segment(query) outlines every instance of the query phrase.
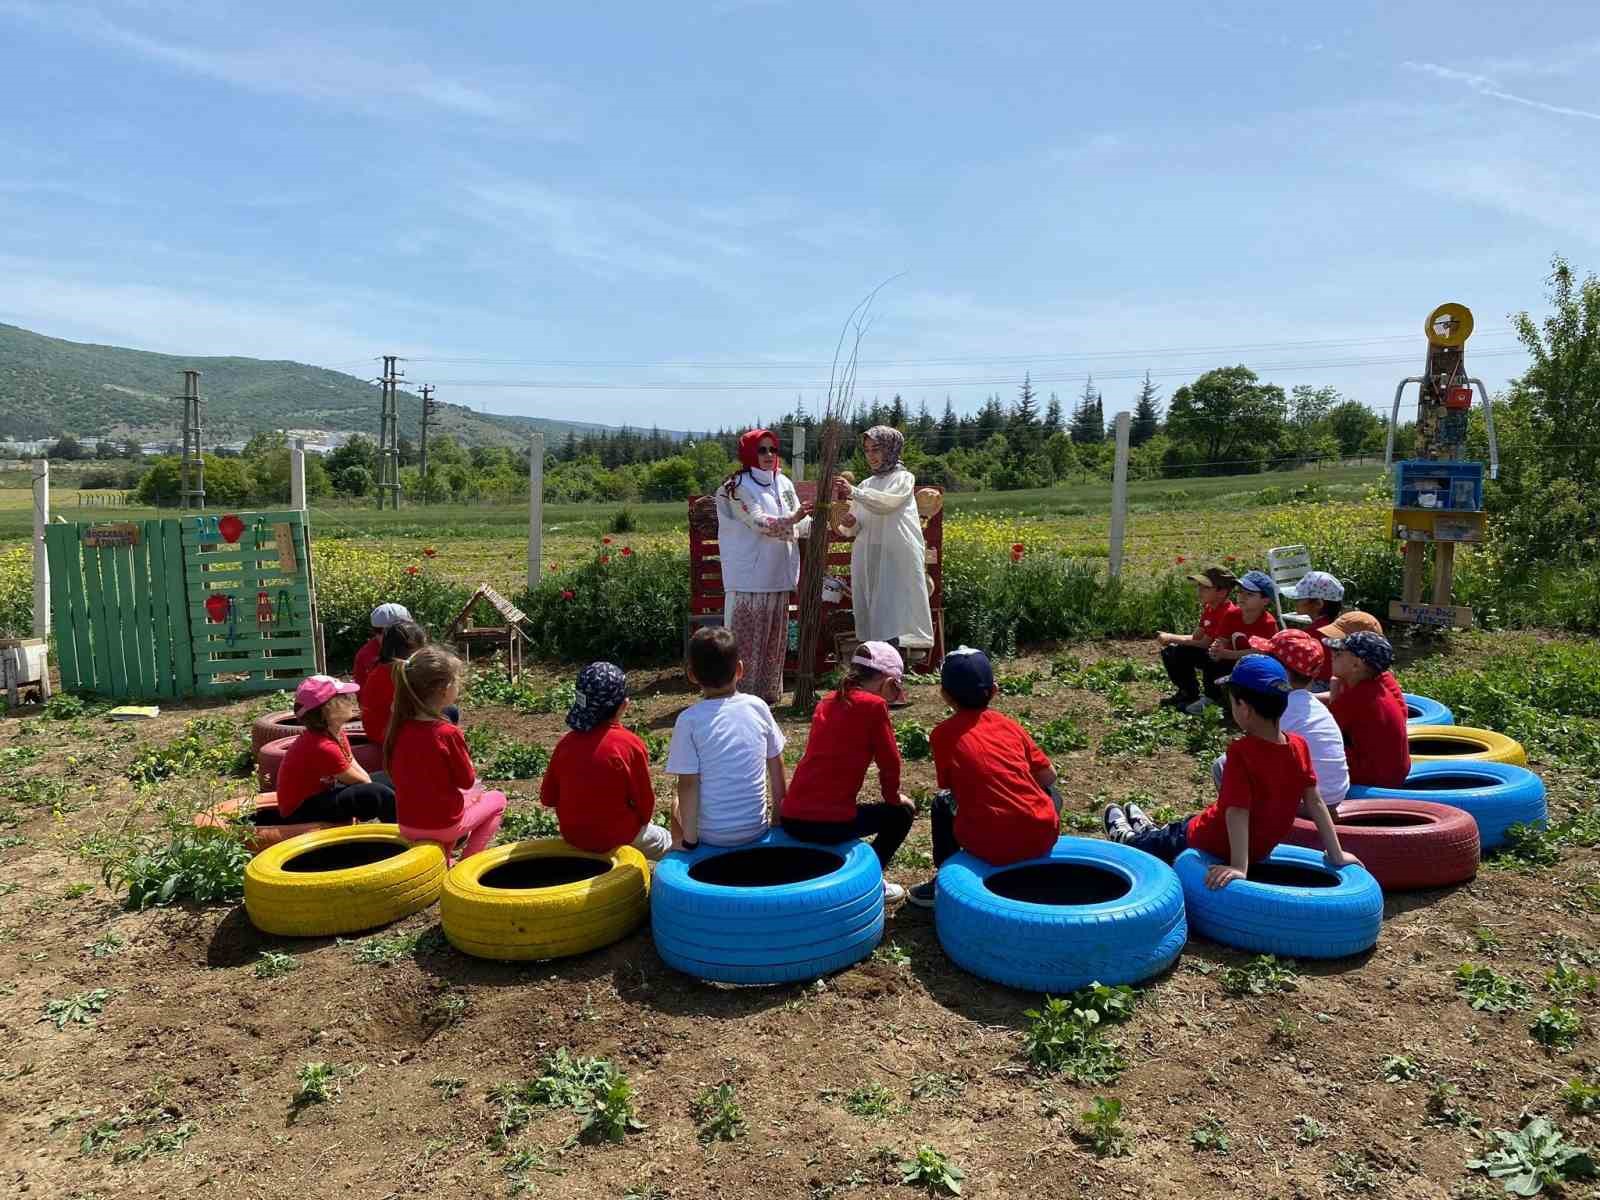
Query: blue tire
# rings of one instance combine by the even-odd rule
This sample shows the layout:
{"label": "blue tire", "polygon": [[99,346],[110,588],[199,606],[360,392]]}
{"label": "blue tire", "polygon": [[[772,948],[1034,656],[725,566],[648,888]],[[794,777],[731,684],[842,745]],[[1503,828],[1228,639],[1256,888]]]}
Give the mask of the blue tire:
{"label": "blue tire", "polygon": [[1352,865],[1335,872],[1326,867],[1321,851],[1281,844],[1265,860],[1251,867],[1251,877],[1214,890],[1205,885],[1206,870],[1220,860],[1195,849],[1185,850],[1174,863],[1193,930],[1212,940],[1242,949],[1296,958],[1338,958],[1362,953],[1375,945],[1380,931],[1384,902],[1380,885],[1363,867]]}
{"label": "blue tire", "polygon": [[1407,724],[1442,725],[1454,725],[1454,719],[1452,711],[1442,703],[1427,697],[1408,693],[1404,693],[1407,710]]}
{"label": "blue tire", "polygon": [[[1188,939],[1182,891],[1171,868],[1151,855],[1112,842],[1063,836],[1048,855],[996,868],[963,851],[942,864],[936,876],[935,917],[939,940],[950,958],[973,975],[1025,990],[1062,993],[1096,982],[1112,985],[1138,983],[1169,968]],[[1045,896],[1077,896],[1078,902],[1039,902]]]}
{"label": "blue tire", "polygon": [[1485,851],[1504,845],[1508,828],[1514,824],[1545,826],[1548,816],[1545,786],[1540,778],[1527,768],[1511,764],[1476,761],[1431,760],[1414,762],[1405,784],[1397,788],[1351,786],[1348,798],[1386,800],[1401,799],[1427,801],[1458,808],[1471,814],[1477,822],[1481,848]]}
{"label": "blue tire", "polygon": [[815,978],[866,958],[881,940],[884,927],[883,874],[875,853],[858,839],[832,846],[801,842],[775,829],[754,843],[735,847],[702,846],[691,852],[672,851],[656,866],[651,891],[651,924],[657,953],[670,967],[704,980],[740,984],[771,984]]}

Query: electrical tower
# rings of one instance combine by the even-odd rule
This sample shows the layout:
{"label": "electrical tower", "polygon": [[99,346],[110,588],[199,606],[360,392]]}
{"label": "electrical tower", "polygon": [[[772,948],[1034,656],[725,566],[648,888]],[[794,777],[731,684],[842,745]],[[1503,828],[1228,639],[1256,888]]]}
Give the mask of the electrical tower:
{"label": "electrical tower", "polygon": [[378,471],[377,496],[379,509],[384,508],[386,497],[392,508],[399,509],[399,478],[397,416],[397,388],[400,377],[396,370],[397,356],[385,354],[382,380],[380,431],[378,447]]}
{"label": "electrical tower", "polygon": [[184,406],[182,423],[183,437],[180,479],[182,509],[203,510],[205,500],[202,440],[201,400],[199,394],[199,371],[185,369],[184,374],[184,394],[181,398]]}
{"label": "electrical tower", "polygon": [[423,385],[420,389],[422,400],[422,409],[420,433],[420,448],[419,467],[421,482],[422,501],[425,507],[429,502],[428,477],[428,434],[431,420],[436,410],[432,396],[434,389],[433,385]]}

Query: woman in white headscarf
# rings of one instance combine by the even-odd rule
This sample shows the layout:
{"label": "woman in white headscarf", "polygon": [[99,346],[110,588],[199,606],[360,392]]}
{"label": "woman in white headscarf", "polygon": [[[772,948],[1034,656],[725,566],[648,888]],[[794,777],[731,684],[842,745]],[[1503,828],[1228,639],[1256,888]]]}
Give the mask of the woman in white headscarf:
{"label": "woman in white headscarf", "polygon": [[888,426],[874,426],[863,435],[863,448],[871,473],[859,486],[840,479],[836,485],[835,498],[850,501],[850,511],[840,524],[847,536],[852,536],[851,583],[856,635],[862,641],[889,641],[903,650],[933,647],[932,620],[926,581],[926,549],[915,498],[915,477],[899,462],[905,441],[904,434]]}

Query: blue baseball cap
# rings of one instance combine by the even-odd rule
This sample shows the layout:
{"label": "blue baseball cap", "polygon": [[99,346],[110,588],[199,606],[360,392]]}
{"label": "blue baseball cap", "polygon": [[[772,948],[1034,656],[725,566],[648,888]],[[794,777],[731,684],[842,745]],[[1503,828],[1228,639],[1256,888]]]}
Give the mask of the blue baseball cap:
{"label": "blue baseball cap", "polygon": [[984,708],[989,703],[994,686],[994,675],[991,662],[984,652],[967,646],[962,646],[947,653],[941,667],[940,685],[962,708]]}
{"label": "blue baseball cap", "polygon": [[1291,689],[1286,669],[1277,659],[1263,654],[1248,654],[1237,660],[1231,674],[1217,681],[1243,690],[1261,693],[1278,693],[1287,694]]}
{"label": "blue baseball cap", "polygon": [[1243,590],[1263,595],[1270,599],[1276,595],[1276,585],[1270,576],[1261,570],[1252,570],[1245,573],[1238,581],[1238,587]]}

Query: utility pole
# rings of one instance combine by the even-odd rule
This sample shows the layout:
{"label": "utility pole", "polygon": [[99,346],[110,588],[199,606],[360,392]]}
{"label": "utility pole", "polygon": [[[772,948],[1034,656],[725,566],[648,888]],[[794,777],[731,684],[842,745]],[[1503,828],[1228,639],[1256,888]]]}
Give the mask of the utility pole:
{"label": "utility pole", "polygon": [[431,397],[435,389],[433,385],[423,385],[420,389],[422,400],[422,409],[420,435],[420,460],[419,464],[422,493],[422,500],[424,507],[429,503],[428,484],[428,436],[430,421],[434,413],[434,403]]}
{"label": "utility pole", "polygon": [[199,388],[200,371],[185,369],[184,376],[183,444],[181,467],[181,508],[200,510],[204,508],[204,471],[202,447],[202,427]]}
{"label": "utility pole", "polygon": [[385,354],[382,381],[380,431],[378,450],[379,474],[377,488],[378,508],[384,508],[386,496],[392,508],[397,510],[399,505],[397,406],[397,387],[400,377],[395,367],[399,356]]}

